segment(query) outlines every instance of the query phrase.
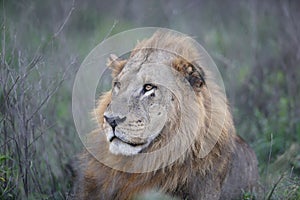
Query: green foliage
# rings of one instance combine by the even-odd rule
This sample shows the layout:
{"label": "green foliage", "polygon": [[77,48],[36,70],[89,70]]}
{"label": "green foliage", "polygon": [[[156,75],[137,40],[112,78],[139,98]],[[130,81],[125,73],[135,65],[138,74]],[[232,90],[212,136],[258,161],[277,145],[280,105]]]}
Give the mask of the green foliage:
{"label": "green foliage", "polygon": [[14,194],[14,190],[15,186],[12,183],[14,182],[11,180],[10,179],[17,176],[16,171],[13,167],[7,164],[7,163],[15,161],[9,156],[7,155],[0,155],[0,198],[3,199],[15,199],[16,195]]}
{"label": "green foliage", "polygon": [[255,199],[255,194],[254,194],[251,192],[244,192],[243,195],[242,200],[255,200],[256,198]]}

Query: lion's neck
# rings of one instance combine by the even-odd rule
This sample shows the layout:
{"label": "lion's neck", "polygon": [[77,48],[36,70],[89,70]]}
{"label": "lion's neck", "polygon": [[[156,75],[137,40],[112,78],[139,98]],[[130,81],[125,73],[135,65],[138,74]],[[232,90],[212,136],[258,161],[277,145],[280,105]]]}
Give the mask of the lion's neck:
{"label": "lion's neck", "polygon": [[[99,163],[100,167],[99,171],[101,171],[103,175],[97,181],[97,185],[101,185],[102,194],[105,199],[124,199],[124,197],[132,198],[137,194],[152,190],[156,190],[176,196],[185,196],[186,194],[193,195],[193,194],[197,195],[200,191],[193,191],[193,185],[205,185],[205,179],[202,178],[206,176],[208,180],[212,179],[213,180],[217,179],[222,181],[224,178],[222,174],[224,174],[223,170],[227,168],[225,160],[230,159],[230,155],[221,155],[217,145],[207,157],[203,158],[195,158],[195,155],[186,156],[185,162],[175,163],[171,165],[153,172],[143,173],[130,173],[118,171],[105,166]],[[213,169],[211,163],[215,164]],[[203,177],[198,179],[195,177]],[[226,150],[221,152],[227,152]],[[198,167],[201,166],[201,169]]]}

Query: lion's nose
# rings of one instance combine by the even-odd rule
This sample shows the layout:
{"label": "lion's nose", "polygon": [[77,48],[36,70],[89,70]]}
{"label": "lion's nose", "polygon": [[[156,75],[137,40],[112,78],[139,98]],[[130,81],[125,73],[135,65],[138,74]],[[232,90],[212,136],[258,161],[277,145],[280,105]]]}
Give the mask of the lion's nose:
{"label": "lion's nose", "polygon": [[126,117],[121,118],[118,116],[110,116],[104,115],[104,117],[107,122],[112,128],[114,132],[116,126],[122,122],[125,121]]}

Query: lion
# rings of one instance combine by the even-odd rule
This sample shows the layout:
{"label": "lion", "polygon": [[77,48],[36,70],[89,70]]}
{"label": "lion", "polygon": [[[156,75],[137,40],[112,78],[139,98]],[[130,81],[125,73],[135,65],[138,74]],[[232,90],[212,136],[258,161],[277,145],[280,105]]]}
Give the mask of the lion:
{"label": "lion", "polygon": [[100,97],[94,113],[99,127],[88,136],[88,143],[87,150],[79,156],[79,169],[75,192],[76,199],[133,199],[146,192],[155,190],[175,198],[186,199],[242,199],[243,192],[254,191],[258,183],[258,163],[255,153],[243,139],[236,135],[231,113],[225,96],[216,83],[210,70],[206,65],[203,56],[190,37],[162,31],[158,31],[151,37],[138,43],[131,53],[128,59],[122,59],[112,54],[108,61],[108,65],[112,70],[112,89]]}

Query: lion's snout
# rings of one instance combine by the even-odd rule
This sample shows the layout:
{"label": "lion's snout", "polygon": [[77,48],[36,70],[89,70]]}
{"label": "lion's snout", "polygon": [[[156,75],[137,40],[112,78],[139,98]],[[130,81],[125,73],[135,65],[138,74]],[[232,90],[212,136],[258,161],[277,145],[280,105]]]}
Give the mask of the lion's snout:
{"label": "lion's snout", "polygon": [[126,119],[126,117],[122,117],[122,118],[118,116],[114,116],[104,115],[104,117],[107,123],[112,127],[113,131],[115,131],[116,126],[125,121]]}

